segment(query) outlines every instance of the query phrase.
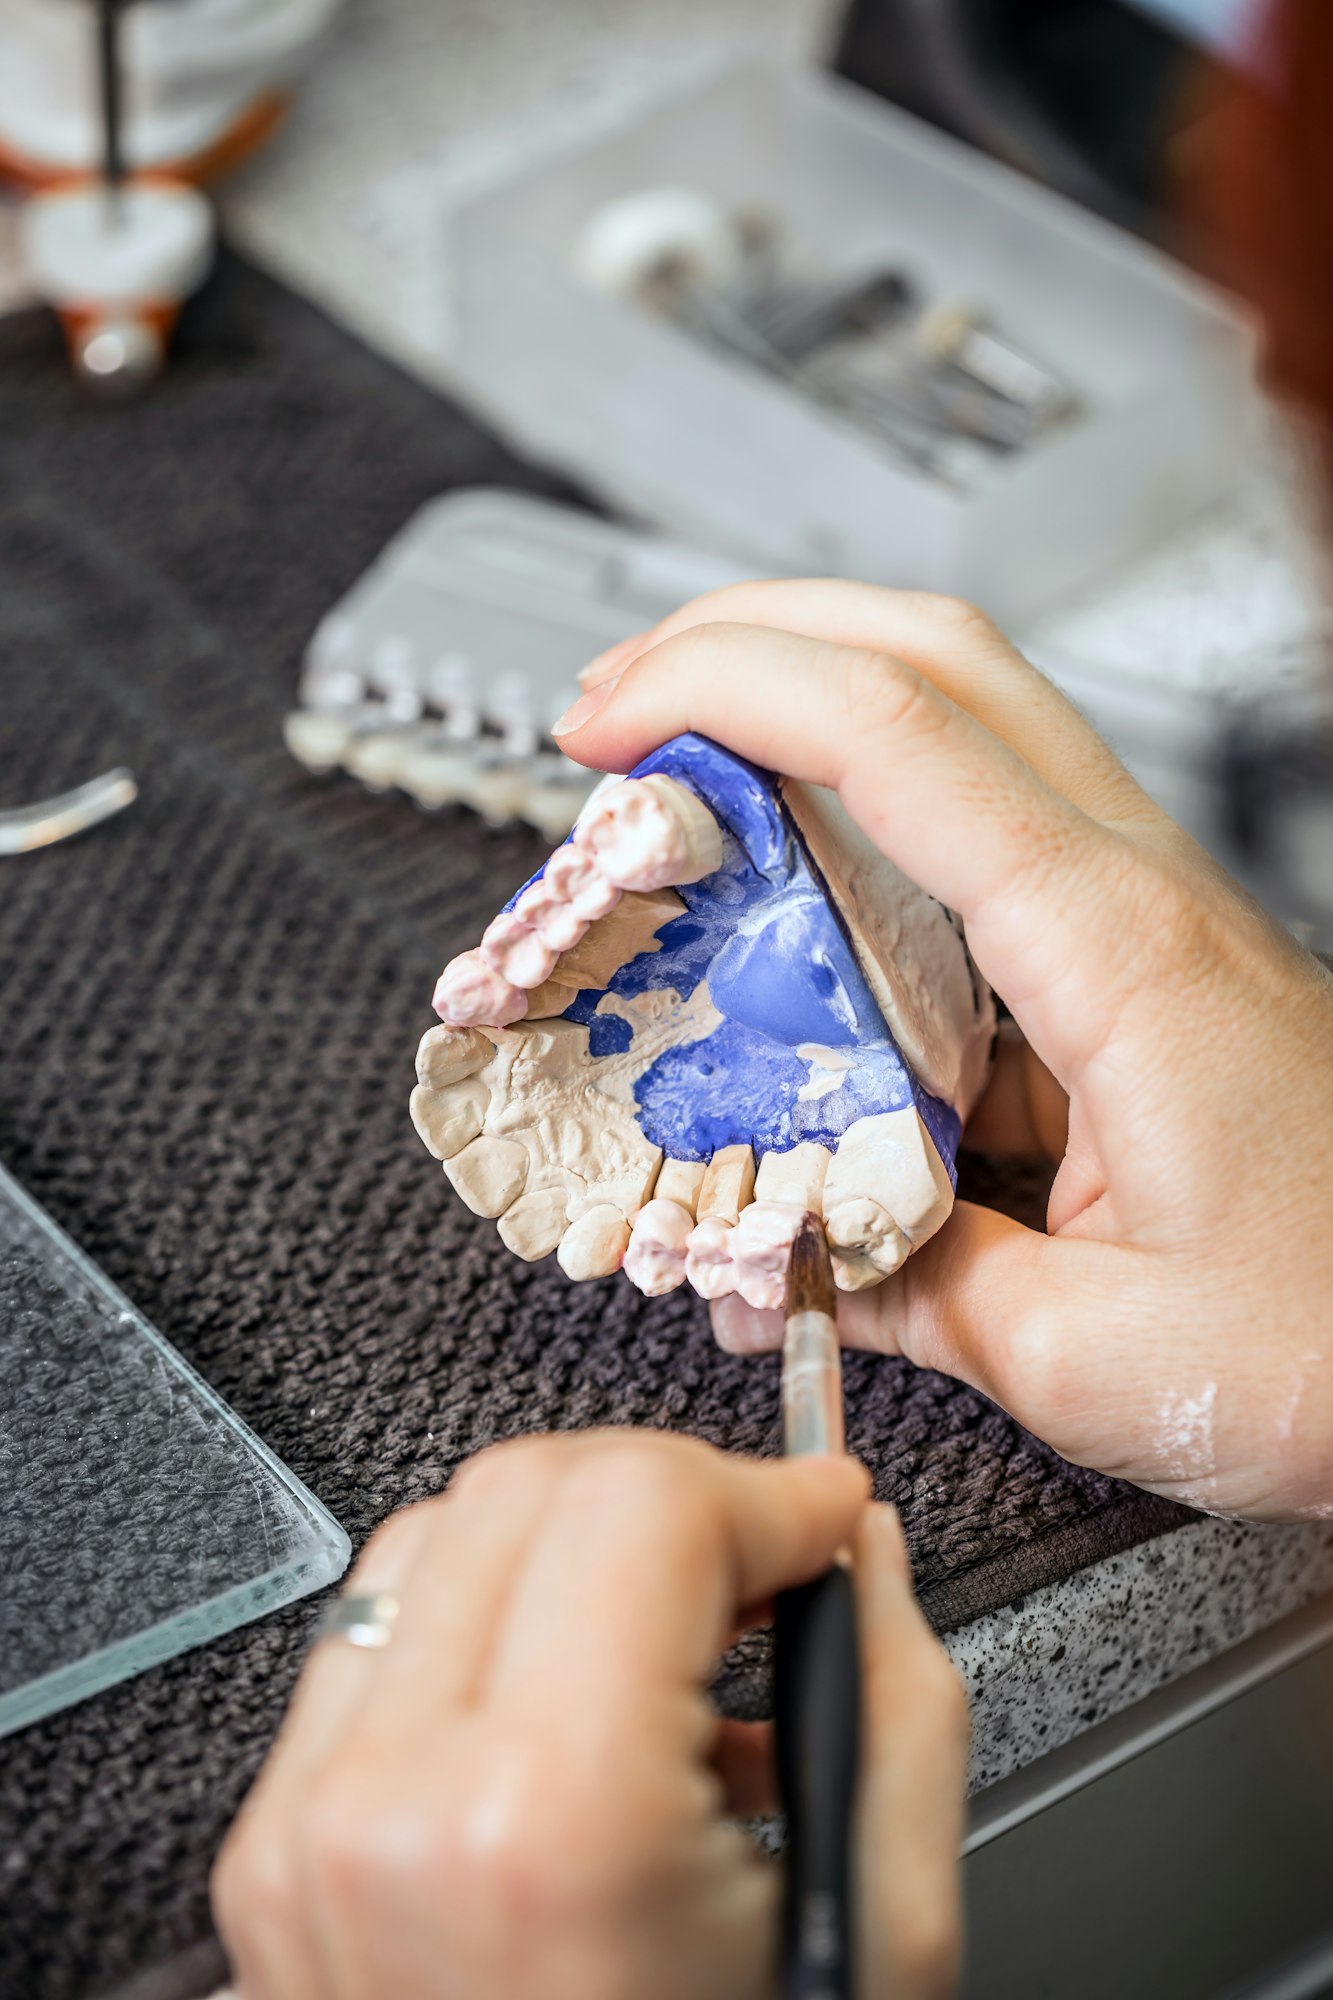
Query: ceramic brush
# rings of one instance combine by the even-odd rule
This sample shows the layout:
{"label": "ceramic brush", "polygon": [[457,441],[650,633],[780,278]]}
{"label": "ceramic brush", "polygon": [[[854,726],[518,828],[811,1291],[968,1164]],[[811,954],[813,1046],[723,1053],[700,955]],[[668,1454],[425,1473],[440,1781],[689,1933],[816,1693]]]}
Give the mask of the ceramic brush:
{"label": "ceramic brush", "polygon": [[[783,1922],[781,1991],[785,2000],[848,2000],[854,1989],[851,1907],[851,1826],[859,1750],[860,1672],[853,1586],[847,1566],[839,1560],[822,1576],[778,1595],[775,1622],[775,1725],[779,1783],[787,1820],[787,1878]],[[836,1326],[836,1293],[825,1232],[816,1216],[805,1214],[794,1241],[787,1283],[782,1371],[784,1449],[787,1455],[840,1452],[845,1448],[840,1349]]]}

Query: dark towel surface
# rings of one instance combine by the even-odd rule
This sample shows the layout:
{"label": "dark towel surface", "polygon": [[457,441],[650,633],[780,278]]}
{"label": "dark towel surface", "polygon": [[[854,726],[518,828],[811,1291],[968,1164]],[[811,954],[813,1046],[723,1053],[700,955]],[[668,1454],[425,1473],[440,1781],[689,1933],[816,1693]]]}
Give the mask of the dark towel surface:
{"label": "dark towel surface", "polygon": [[[187,315],[173,371],[142,404],[97,407],[77,392],[44,314],[0,322],[0,806],[30,801],[124,761],[142,785],[137,806],[84,840],[0,865],[0,1157],[359,1540],[392,1508],[441,1489],[459,1460],[490,1441],[532,1429],[615,1422],[677,1427],[742,1450],[777,1446],[777,1362],[720,1355],[692,1294],[647,1303],[621,1280],[572,1289],[552,1261],[524,1267],[451,1195],[406,1118],[412,1061],[435,974],[543,857],[534,834],[490,831],[460,809],[432,818],[340,779],[318,786],[286,756],[279,729],[312,627],[417,506],[448,487],[487,481],[558,493],[451,406],[400,375],[274,283],[232,257]],[[190,1991],[208,1983],[206,1872],[222,1832],[263,1756],[296,1672],[314,1607],[305,1603],[168,1664],[0,1744],[0,1992],[9,2000],[84,2000],[184,1952]],[[979,1396],[939,1376],[857,1356],[847,1368],[850,1441],[903,1512],[928,1610],[946,1628],[1193,1517],[1060,1460]],[[751,1712],[766,1700],[759,1649],[748,1648],[724,1681],[729,1702]],[[1041,1185],[1017,1179],[1002,1190],[1009,1204],[1040,1212]],[[56,1516],[49,1540],[73,1544],[79,1521]]]}

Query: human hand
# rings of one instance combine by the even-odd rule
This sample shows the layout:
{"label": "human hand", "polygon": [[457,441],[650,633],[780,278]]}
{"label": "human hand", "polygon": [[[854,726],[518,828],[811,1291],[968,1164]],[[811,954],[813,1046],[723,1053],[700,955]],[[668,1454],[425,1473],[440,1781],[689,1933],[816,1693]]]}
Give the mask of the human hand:
{"label": "human hand", "polygon": [[[621,771],[675,733],[695,729],[783,774],[833,787],[859,825],[909,876],[964,917],[971,952],[1027,1039],[1004,1047],[968,1142],[1003,1151],[1045,1146],[1059,1160],[1044,1236],[969,1203],[884,1286],[842,1299],[840,1318],[848,1343],[903,1354],[971,1381],[1070,1458],[1215,1511],[1271,1518],[1333,1515],[1333,1235],[1328,1225],[1333,1107],[1333,980],[1145,795],[1077,711],[974,608],[948,599],[833,582],[770,582],[711,593],[592,665],[588,693],[561,726],[561,747],[584,764]],[[779,1344],[779,1322],[729,1297],[713,1309],[719,1339],[736,1348]]]}
{"label": "human hand", "polygon": [[959,1681],[918,1611],[894,1510],[868,1504],[865,1470],[849,1458],[748,1461],[677,1436],[614,1431],[520,1441],[487,1451],[460,1472],[446,1495],[396,1515],[369,1543],[351,1587],[396,1595],[401,1607],[383,1651],[322,1642],[307,1665],[276,1746],[222,1852],[212,1884],[216,1917],[244,2000],[741,2000],[773,1996],[781,1876],[730,1817],[774,1808],[770,1727],[718,1720],[704,1692],[718,1655],[780,1589],[820,1574],[845,1543],[853,1548],[865,1691],[858,1838],[865,2000],[944,2000],[955,1976],[966,1712]]}

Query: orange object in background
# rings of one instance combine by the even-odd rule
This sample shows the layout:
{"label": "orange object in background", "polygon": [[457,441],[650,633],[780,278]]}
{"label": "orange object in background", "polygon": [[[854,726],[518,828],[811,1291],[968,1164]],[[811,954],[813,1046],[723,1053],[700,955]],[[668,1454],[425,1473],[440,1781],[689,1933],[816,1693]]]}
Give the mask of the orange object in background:
{"label": "orange object in background", "polygon": [[1203,115],[1196,129],[1187,174],[1178,179],[1183,219],[1201,232],[1200,254],[1214,276],[1254,304],[1265,326],[1265,372],[1274,391],[1294,399],[1315,422],[1333,502],[1333,110],[1333,7],[1325,0],[1276,0],[1258,20],[1252,72],[1211,70],[1201,88]]}

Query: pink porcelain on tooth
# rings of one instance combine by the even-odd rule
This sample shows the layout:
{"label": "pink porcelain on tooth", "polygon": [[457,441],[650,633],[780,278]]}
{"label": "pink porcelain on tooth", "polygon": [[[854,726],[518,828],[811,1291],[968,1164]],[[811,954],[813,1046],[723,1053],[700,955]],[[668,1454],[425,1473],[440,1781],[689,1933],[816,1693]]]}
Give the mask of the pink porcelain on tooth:
{"label": "pink porcelain on tooth", "polygon": [[589,928],[588,921],[577,914],[570,904],[549,885],[543,876],[522,893],[515,906],[515,914],[531,925],[544,944],[558,954],[569,950],[580,941]]}
{"label": "pink porcelain on tooth", "polygon": [[501,913],[492,921],[483,934],[479,949],[485,962],[513,986],[529,990],[536,988],[552,975],[558,955],[518,910]]}
{"label": "pink porcelain on tooth", "polygon": [[433,996],[433,1007],[443,1021],[452,1026],[506,1026],[523,1017],[527,1009],[527,994],[506,979],[483,959],[479,951],[473,950],[456,957],[445,968],[438,979]]}
{"label": "pink porcelain on tooth", "polygon": [[692,1217],[682,1205],[669,1199],[652,1199],[636,1215],[623,1264],[624,1271],[641,1292],[650,1297],[661,1296],[681,1285],[686,1278],[686,1245],[694,1226]]}
{"label": "pink porcelain on tooth", "polygon": [[679,819],[648,784],[640,780],[629,780],[612,789],[588,812],[575,829],[574,844],[596,857],[605,875],[623,890],[650,891],[678,883],[684,878],[689,862],[688,837]]}
{"label": "pink porcelain on tooth", "polygon": [[736,1273],[733,1256],[733,1226],[717,1217],[707,1217],[696,1224],[689,1237],[686,1249],[686,1274],[695,1291],[704,1298],[712,1301],[736,1290]]}
{"label": "pink porcelain on tooth", "polygon": [[780,1309],[785,1303],[786,1281],[792,1246],[805,1210],[791,1203],[756,1202],[743,1209],[733,1237],[732,1249],[735,1272],[735,1289],[746,1303],[760,1310]]}
{"label": "pink porcelain on tooth", "polygon": [[621,889],[608,879],[594,855],[575,843],[567,843],[553,854],[545,869],[543,878],[557,898],[567,903],[579,918],[590,923],[607,914],[620,901]]}

